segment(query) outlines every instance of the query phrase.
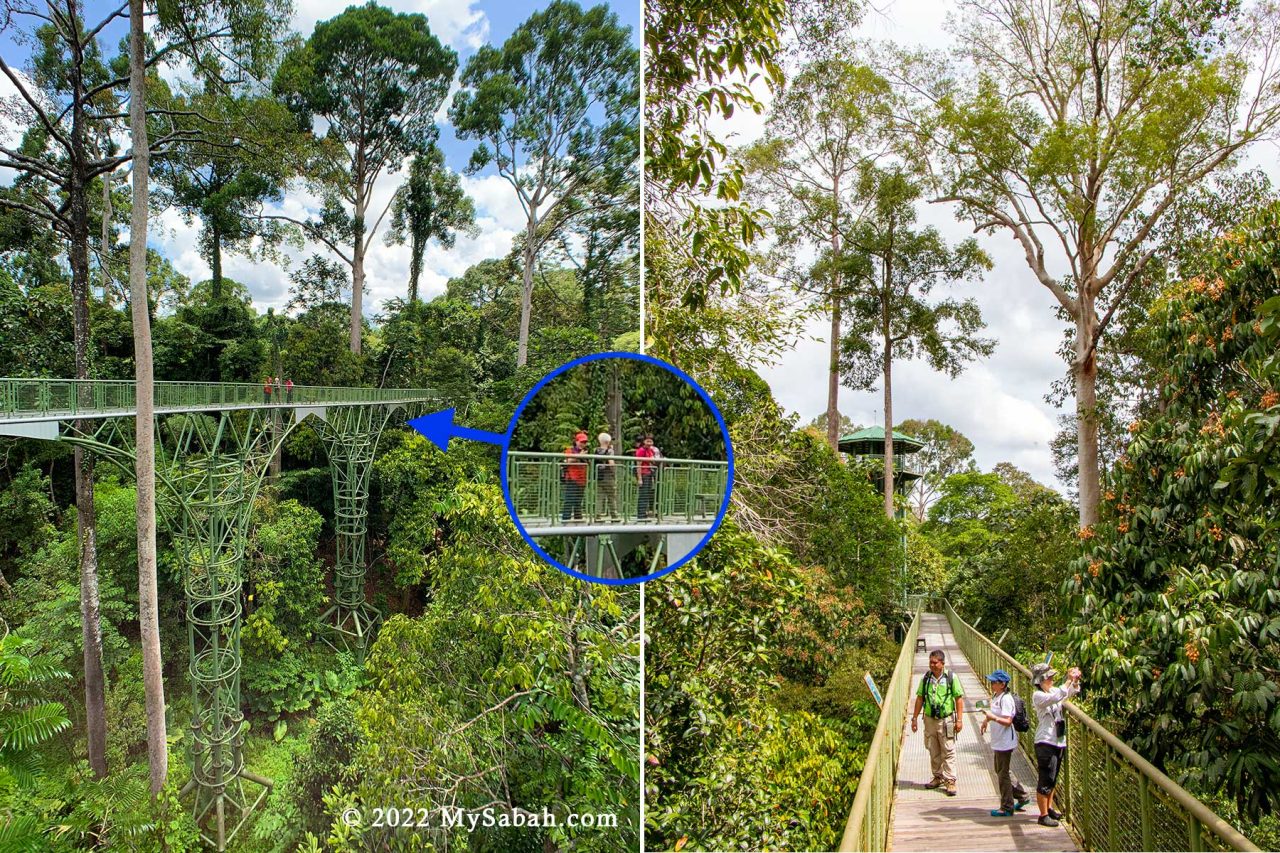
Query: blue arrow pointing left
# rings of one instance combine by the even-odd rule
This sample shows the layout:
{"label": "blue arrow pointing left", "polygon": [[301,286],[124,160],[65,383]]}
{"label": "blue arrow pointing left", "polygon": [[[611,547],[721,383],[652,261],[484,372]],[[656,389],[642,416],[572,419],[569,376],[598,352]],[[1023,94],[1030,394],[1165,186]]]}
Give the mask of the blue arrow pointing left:
{"label": "blue arrow pointing left", "polygon": [[455,409],[451,408],[437,412],[428,414],[409,420],[407,424],[423,435],[442,451],[447,452],[449,440],[455,437],[494,444],[505,444],[508,436],[504,433],[497,433],[460,426],[454,423]]}

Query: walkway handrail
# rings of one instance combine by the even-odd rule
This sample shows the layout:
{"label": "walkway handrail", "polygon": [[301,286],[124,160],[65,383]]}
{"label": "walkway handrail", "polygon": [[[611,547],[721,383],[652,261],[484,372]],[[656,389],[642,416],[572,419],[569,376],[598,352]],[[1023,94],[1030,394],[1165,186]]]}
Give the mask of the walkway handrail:
{"label": "walkway handrail", "polygon": [[[1259,851],[1250,840],[1078,707],[1069,702],[1063,704],[1070,720],[1066,756],[1055,801],[1059,810],[1071,817],[1071,825],[1079,833],[1085,849],[1123,851],[1187,850],[1192,851],[1217,850]],[[1014,678],[1013,690],[1025,700],[1032,720],[1030,671],[989,639],[963,620],[948,601],[944,607],[956,642],[980,677],[998,668],[1005,668]],[[1034,766],[1034,730],[1020,734],[1020,745]]]}
{"label": "walkway handrail", "polygon": [[657,459],[625,455],[552,453],[510,450],[506,455],[506,479],[511,502],[523,526],[533,535],[541,535],[541,529],[566,524],[612,524],[659,523],[710,526],[723,506],[728,484],[728,462],[720,460]]}
{"label": "walkway handrail", "polygon": [[[191,382],[159,381],[154,383],[154,405],[157,410],[190,410],[292,405],[312,405],[416,401],[432,399],[435,393],[427,389],[395,389],[362,387],[293,385],[292,389],[272,387],[268,395],[262,383]],[[0,420],[26,420],[76,416],[88,418],[122,416],[136,411],[136,383],[132,380],[92,380],[0,377]]]}
{"label": "walkway handrail", "polygon": [[916,641],[920,625],[920,612],[916,611],[907,632],[888,687],[884,694],[880,717],[861,774],[853,803],[840,845],[839,851],[883,851],[886,847],[897,781],[897,773],[902,744],[902,732],[910,693]]}

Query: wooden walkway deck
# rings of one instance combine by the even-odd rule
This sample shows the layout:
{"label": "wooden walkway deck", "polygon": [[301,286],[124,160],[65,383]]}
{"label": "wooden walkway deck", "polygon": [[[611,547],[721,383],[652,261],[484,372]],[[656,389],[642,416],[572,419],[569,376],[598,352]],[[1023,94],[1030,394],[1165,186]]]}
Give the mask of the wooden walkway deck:
{"label": "wooden walkway deck", "polygon": [[1026,811],[1010,818],[991,818],[989,811],[999,806],[998,790],[992,769],[993,759],[987,738],[978,732],[982,714],[972,711],[972,701],[988,696],[982,680],[987,673],[975,673],[955,642],[945,616],[938,614],[922,614],[920,633],[928,650],[940,648],[946,652],[948,665],[961,681],[966,698],[965,724],[956,744],[957,797],[948,797],[939,790],[928,790],[923,787],[931,778],[930,763],[923,736],[923,722],[915,735],[910,730],[910,709],[914,707],[914,693],[927,666],[928,652],[917,652],[898,774],[888,849],[902,851],[1074,851],[1078,848],[1064,827],[1048,828],[1038,825],[1034,799],[1035,771],[1019,750],[1014,753],[1013,772],[1033,798]]}

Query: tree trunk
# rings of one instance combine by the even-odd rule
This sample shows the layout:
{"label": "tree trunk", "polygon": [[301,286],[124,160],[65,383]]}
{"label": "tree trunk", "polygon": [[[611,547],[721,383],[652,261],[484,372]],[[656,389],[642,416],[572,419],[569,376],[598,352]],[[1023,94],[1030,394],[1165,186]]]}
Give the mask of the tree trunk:
{"label": "tree trunk", "polygon": [[892,286],[894,223],[891,219],[888,226],[888,250],[884,259],[881,307],[882,311],[882,333],[884,342],[883,363],[884,385],[884,495],[886,516],[891,519],[895,518],[894,495],[893,414],[892,403],[892,328],[890,318],[891,300],[893,295]]}
{"label": "tree trunk", "polygon": [[411,262],[409,288],[409,300],[411,304],[419,301],[419,283],[425,248],[425,242],[416,234],[412,234],[411,239]]}
{"label": "tree trunk", "polygon": [[158,609],[155,491],[154,401],[153,364],[146,268],[147,253],[149,153],[145,109],[144,0],[130,0],[129,54],[130,58],[130,121],[133,155],[133,175],[129,273],[135,356],[136,396],[135,434],[137,497],[136,501],[140,631],[142,650],[150,787],[153,797],[159,794],[167,778],[167,737]]}
{"label": "tree trunk", "polygon": [[[113,212],[111,193],[113,173],[109,171],[102,175],[103,186],[100,261],[101,284],[103,292],[103,299],[106,305],[112,306],[114,302],[109,265],[109,259],[111,244],[111,223]],[[108,152],[104,146],[104,155]]]}
{"label": "tree trunk", "polygon": [[610,360],[608,393],[606,404],[606,417],[614,443],[614,448],[625,447],[621,433],[622,399],[622,393],[620,385],[619,364],[618,360]]}
{"label": "tree trunk", "polygon": [[[354,223],[354,235],[352,261],[352,297],[350,321],[350,351],[355,354],[361,354],[362,316],[362,300],[364,285],[365,229],[365,215],[366,201],[362,195],[358,195],[355,206]],[[363,176],[357,176],[358,185],[363,186]]]}
{"label": "tree trunk", "polygon": [[1097,322],[1091,290],[1082,287],[1077,324],[1076,355],[1073,366],[1077,408],[1079,519],[1081,528],[1097,524],[1100,496],[1100,481],[1096,384],[1097,374],[1096,353],[1090,353],[1085,358]]}
{"label": "tree trunk", "polygon": [[221,300],[223,289],[223,280],[221,246],[221,235],[216,226],[211,226],[211,247],[210,254],[211,276],[211,298],[215,303]]}
{"label": "tree trunk", "polygon": [[523,277],[521,306],[520,327],[518,340],[517,367],[523,367],[527,364],[533,282],[534,263],[536,258],[535,244],[537,221],[535,209],[527,219],[525,244],[523,252]]}
{"label": "tree trunk", "polygon": [[[78,445],[74,452],[74,462],[80,571],[80,601],[85,682],[87,739],[90,764],[97,777],[106,776],[105,676],[103,671],[94,498],[94,466],[92,456]],[[71,271],[75,373],[78,380],[88,380],[90,372],[90,301],[88,190],[85,165],[88,155],[85,139],[83,85],[79,75],[82,57],[74,57],[70,176],[67,200],[67,216],[70,226],[69,262]],[[91,404],[83,387],[77,387],[78,403],[87,407]],[[76,433],[84,434],[89,428],[88,422],[81,420],[75,423]]]}
{"label": "tree trunk", "polygon": [[838,406],[839,384],[839,358],[842,322],[841,309],[841,288],[842,278],[839,264],[840,252],[840,237],[838,217],[839,205],[839,174],[834,177],[832,196],[835,212],[832,217],[831,240],[833,269],[830,295],[831,333],[829,363],[827,414],[827,440],[833,452],[838,453],[838,446],[840,435],[840,416]]}

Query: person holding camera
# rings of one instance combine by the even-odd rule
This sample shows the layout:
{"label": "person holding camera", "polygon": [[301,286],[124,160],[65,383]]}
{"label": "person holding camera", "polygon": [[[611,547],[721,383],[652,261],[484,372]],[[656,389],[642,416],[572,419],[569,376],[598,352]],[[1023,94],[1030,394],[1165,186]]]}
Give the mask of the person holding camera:
{"label": "person holding camera", "polygon": [[1037,664],[1031,668],[1031,679],[1036,688],[1032,698],[1038,721],[1035,742],[1038,775],[1037,784],[1037,800],[1040,814],[1038,824],[1048,827],[1058,827],[1061,816],[1053,807],[1053,798],[1067,743],[1064,702],[1079,692],[1081,671],[1074,667],[1068,671],[1066,684],[1055,688],[1053,681],[1058,674],[1048,662]]}
{"label": "person holding camera", "polygon": [[985,735],[990,725],[994,723],[989,742],[993,754],[994,768],[1000,795],[1000,808],[989,811],[992,817],[1010,817],[1025,807],[1029,801],[1029,797],[1018,780],[1011,773],[1013,751],[1017,746],[1017,731],[1028,729],[1024,707],[1019,718],[1019,701],[1010,691],[1011,676],[1004,669],[998,669],[986,677],[993,693],[989,706],[981,709],[984,717],[979,730]]}
{"label": "person holding camera", "polygon": [[936,648],[929,656],[929,672],[925,674],[916,693],[916,700],[911,722],[912,733],[918,730],[918,716],[925,711],[925,742],[930,755],[933,778],[925,787],[932,790],[941,787],[948,796],[956,796],[956,777],[954,772],[955,738],[963,728],[963,692],[958,677],[945,667],[945,653]]}

